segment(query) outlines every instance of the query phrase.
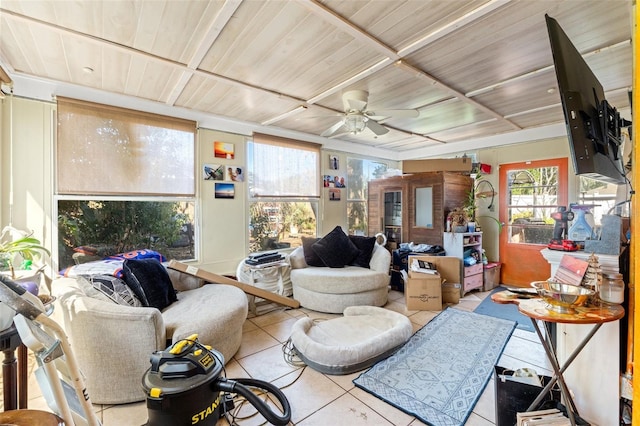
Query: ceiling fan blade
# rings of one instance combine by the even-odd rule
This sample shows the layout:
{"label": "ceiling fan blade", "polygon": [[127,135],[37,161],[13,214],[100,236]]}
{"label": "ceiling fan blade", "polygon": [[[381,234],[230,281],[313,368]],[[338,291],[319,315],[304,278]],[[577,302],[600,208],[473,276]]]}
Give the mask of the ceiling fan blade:
{"label": "ceiling fan blade", "polygon": [[340,121],[336,123],[328,129],[324,131],[321,135],[323,137],[328,137],[332,135],[336,132],[342,127],[344,126],[344,120],[340,120]]}
{"label": "ceiling fan blade", "polygon": [[415,118],[419,116],[419,111],[415,109],[401,109],[397,110],[392,109],[388,110],[365,111],[367,116],[383,116],[388,117],[409,118]]}
{"label": "ceiling fan blade", "polygon": [[389,132],[389,130],[384,126],[380,124],[373,120],[368,120],[366,123],[367,127],[371,130],[378,136],[383,135]]}

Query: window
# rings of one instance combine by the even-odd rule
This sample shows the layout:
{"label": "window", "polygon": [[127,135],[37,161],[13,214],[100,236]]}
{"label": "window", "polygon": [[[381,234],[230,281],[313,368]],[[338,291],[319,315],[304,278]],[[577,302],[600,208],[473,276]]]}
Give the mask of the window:
{"label": "window", "polygon": [[253,140],[248,143],[247,152],[248,183],[250,219],[249,228],[249,251],[253,252],[301,246],[300,236],[317,236],[317,217],[320,192],[320,150],[319,145],[259,134],[255,134]]}
{"label": "window", "polygon": [[589,206],[589,213],[593,216],[587,219],[591,225],[601,223],[602,216],[606,214],[618,214],[622,216],[629,216],[628,202],[617,203],[618,185],[595,180],[583,176],[579,176],[580,193],[579,202],[582,205]]}
{"label": "window", "polygon": [[553,236],[554,221],[550,214],[558,210],[558,166],[535,168],[510,170],[507,177],[508,185],[508,210],[510,243],[542,244],[547,245]]}
{"label": "window", "polygon": [[195,258],[194,226],[195,214],[195,122],[150,114],[59,97],[56,157],[56,202],[58,221],[58,265],[60,269],[85,260],[137,249],[149,248],[158,251],[167,257],[182,260]]}
{"label": "window", "polygon": [[387,164],[366,159],[354,158],[347,158],[347,205],[348,233],[354,235],[366,235],[368,228],[367,211],[368,189],[368,184],[369,180],[381,178],[387,170],[388,166]]}

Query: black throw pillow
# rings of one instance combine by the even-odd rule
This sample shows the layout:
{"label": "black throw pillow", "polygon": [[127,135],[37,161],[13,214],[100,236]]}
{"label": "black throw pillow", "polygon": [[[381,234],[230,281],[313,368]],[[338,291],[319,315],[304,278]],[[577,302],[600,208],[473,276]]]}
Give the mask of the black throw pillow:
{"label": "black throw pillow", "polygon": [[340,268],[350,264],[359,252],[358,248],[354,245],[346,234],[342,230],[341,226],[336,226],[332,231],[317,242],[312,245],[313,250],[322,260],[326,266],[333,268]]}
{"label": "black throw pillow", "polygon": [[325,265],[321,258],[316,254],[312,247],[316,242],[320,240],[320,238],[313,238],[301,236],[302,241],[303,249],[305,260],[308,266],[315,266],[324,267]]}
{"label": "black throw pillow", "polygon": [[177,296],[165,267],[156,259],[126,259],[123,264],[124,281],[132,290],[145,306],[153,307],[162,310],[177,300]]}
{"label": "black throw pillow", "polygon": [[350,264],[354,266],[369,268],[373,250],[376,242],[376,237],[370,237],[349,235],[349,238],[354,245],[359,249],[359,253]]}

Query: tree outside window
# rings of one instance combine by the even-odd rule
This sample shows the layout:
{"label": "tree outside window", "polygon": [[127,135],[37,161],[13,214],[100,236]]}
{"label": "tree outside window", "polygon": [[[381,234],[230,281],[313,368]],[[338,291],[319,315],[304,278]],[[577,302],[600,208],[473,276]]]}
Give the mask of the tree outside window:
{"label": "tree outside window", "polygon": [[319,145],[265,135],[255,134],[253,141],[249,142],[247,147],[249,208],[249,251],[252,253],[301,246],[301,236],[316,237],[320,188]]}
{"label": "tree outside window", "polygon": [[367,198],[368,200],[368,180],[382,178],[388,168],[387,164],[366,159],[356,158],[347,158],[347,205],[348,233],[353,235],[357,234],[362,235],[366,235],[368,227]]}

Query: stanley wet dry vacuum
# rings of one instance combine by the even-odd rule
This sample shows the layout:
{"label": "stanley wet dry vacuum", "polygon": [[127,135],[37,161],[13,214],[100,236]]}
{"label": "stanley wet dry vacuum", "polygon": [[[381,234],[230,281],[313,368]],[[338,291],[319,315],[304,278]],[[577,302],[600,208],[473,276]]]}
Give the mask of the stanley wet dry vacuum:
{"label": "stanley wet dry vacuum", "polygon": [[[289,403],[282,391],[270,383],[255,379],[227,379],[220,376],[223,369],[224,361],[221,353],[199,343],[195,334],[177,342],[165,350],[154,352],[150,358],[151,366],[143,378],[143,387],[147,395],[148,422],[146,426],[214,425],[223,414],[233,407],[232,398],[227,394],[239,394],[248,400],[264,417],[270,423],[276,425],[285,425],[289,423],[291,412]],[[271,410],[269,406],[255,394],[250,388],[264,389],[276,397],[283,409],[283,415],[279,416]]]}

